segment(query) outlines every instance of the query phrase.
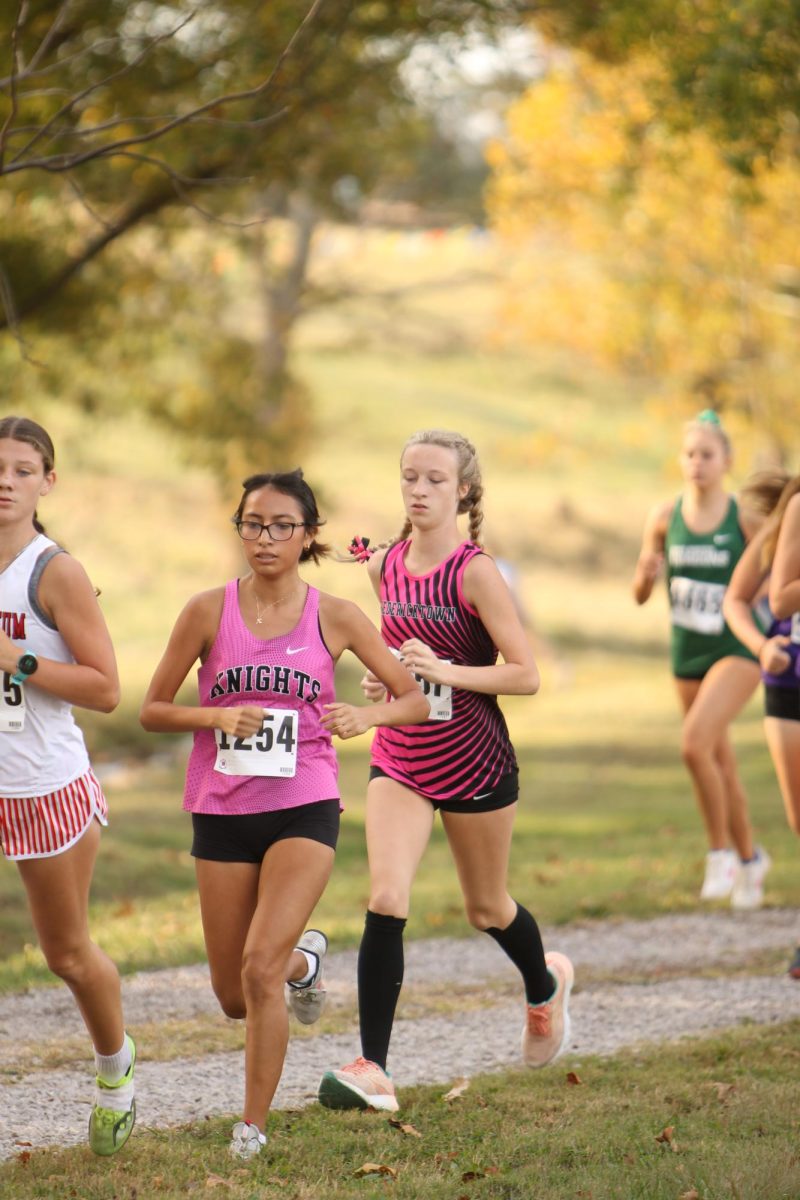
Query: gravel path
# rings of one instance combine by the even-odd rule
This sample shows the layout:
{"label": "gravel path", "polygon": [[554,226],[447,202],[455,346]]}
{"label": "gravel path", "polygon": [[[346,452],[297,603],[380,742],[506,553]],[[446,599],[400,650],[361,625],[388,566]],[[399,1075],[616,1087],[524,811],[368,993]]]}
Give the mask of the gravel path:
{"label": "gravel path", "polygon": [[[788,951],[800,934],[800,913],[787,909],[745,914],[719,913],[661,917],[650,921],[594,922],[544,932],[546,945],[566,951],[576,965],[577,987],[571,1005],[573,1032],[570,1049],[573,1054],[611,1053],[623,1046],[717,1030],[745,1021],[769,1023],[800,1017],[800,985],[781,974],[761,976],[731,974],[765,951]],[[522,1004],[504,999],[453,1017],[434,1015],[396,1022],[392,1046],[393,1071],[399,1087],[417,1083],[448,1083],[455,1078],[517,1065]],[[235,1112],[242,1100],[243,1054],[233,1052],[165,1063],[142,1061],[137,1069],[139,1121],[151,1125],[177,1124],[211,1115]],[[12,1155],[21,1143],[82,1143],[92,1097],[85,1070],[60,1069],[58,1097],[51,1097],[36,1073],[0,1085],[0,1158]],[[513,979],[516,973],[493,941],[478,936],[462,940],[427,940],[407,945],[406,982],[410,991],[422,983],[480,985]],[[131,1028],[146,1021],[184,1019],[218,1012],[204,966],[140,974],[124,981],[126,1015]],[[14,1071],[13,1046],[33,1041],[41,1043],[82,1034],[81,1022],[65,989],[44,989],[0,999],[0,1067]],[[319,1077],[326,1068],[350,1060],[358,1052],[356,1031],[292,1040],[275,1105],[294,1107],[312,1100]],[[328,984],[334,1004],[351,1005],[355,1002],[355,952],[329,955]],[[710,968],[726,972],[715,978],[691,977]],[[603,981],[581,986],[581,972]],[[641,983],[626,982],[632,973]]]}

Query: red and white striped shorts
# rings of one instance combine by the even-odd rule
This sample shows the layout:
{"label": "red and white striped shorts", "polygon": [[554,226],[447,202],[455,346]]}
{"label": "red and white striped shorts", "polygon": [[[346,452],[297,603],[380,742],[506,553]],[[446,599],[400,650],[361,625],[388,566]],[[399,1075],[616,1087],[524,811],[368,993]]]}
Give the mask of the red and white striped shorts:
{"label": "red and white striped shorts", "polygon": [[91,769],[66,787],[46,795],[34,797],[0,798],[0,844],[6,858],[13,860],[50,857],[63,852],[77,842],[95,817],[103,826],[107,825],[108,806],[100,784]]}

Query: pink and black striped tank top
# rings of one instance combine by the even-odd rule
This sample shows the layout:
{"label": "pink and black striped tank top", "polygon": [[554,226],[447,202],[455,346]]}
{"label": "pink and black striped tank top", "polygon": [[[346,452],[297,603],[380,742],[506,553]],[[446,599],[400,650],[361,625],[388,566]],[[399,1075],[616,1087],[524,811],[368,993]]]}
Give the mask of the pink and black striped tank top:
{"label": "pink and black striped tank top", "polygon": [[[239,606],[239,579],[227,583],[218,631],[207,660],[197,671],[201,706],[260,706],[273,712],[261,734],[247,740],[222,737],[213,730],[197,730],[188,763],[183,808],[197,813],[238,815],[281,810],[339,797],[337,760],[329,732],[320,723],[325,704],[334,702],[334,664],[319,626],[319,591],[309,585],[303,612],[297,625],[285,635],[263,639],[255,636],[244,623]],[[268,750],[284,776],[225,772],[224,768],[240,771]]]}
{"label": "pink and black striped tank top", "polygon": [[[453,688],[450,719],[428,721],[419,725],[377,729],[372,746],[371,763],[392,778],[437,801],[469,800],[494,788],[502,777],[518,768],[503,714],[495,696]],[[404,560],[410,541],[401,541],[388,549],[381,567],[381,633],[388,646],[395,649],[412,636],[422,640],[438,657],[466,667],[495,665],[498,653],[476,610],[469,605],[463,594],[462,583],[465,567],[481,550],[471,542],[464,542],[427,575],[415,576],[407,571]]]}

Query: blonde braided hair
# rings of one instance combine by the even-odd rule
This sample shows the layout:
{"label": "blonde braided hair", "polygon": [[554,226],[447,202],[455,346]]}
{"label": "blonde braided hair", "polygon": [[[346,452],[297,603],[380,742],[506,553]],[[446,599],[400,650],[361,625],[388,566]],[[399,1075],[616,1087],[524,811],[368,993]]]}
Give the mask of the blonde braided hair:
{"label": "blonde braided hair", "polygon": [[[465,436],[453,431],[432,429],[419,431],[411,435],[403,447],[400,458],[401,465],[407,449],[415,445],[433,445],[454,451],[458,466],[458,485],[467,484],[468,489],[464,497],[459,500],[457,514],[469,513],[468,533],[470,541],[481,547],[480,533],[484,520],[482,505],[483,491],[480,467],[475,447]],[[398,535],[380,543],[370,545],[365,557],[370,557],[378,551],[386,549],[407,538],[411,532],[413,524],[407,517]],[[342,561],[353,561],[352,555],[355,542],[361,539],[354,539],[349,556],[337,556]]]}
{"label": "blonde braided hair", "polygon": [[[469,513],[469,540],[480,546],[480,532],[484,519],[482,507],[483,489],[480,466],[475,447],[465,436],[457,432],[437,429],[417,431],[408,439],[401,454],[401,463],[407,449],[415,445],[433,445],[452,450],[456,455],[458,467],[458,485],[466,484],[468,488],[466,495],[459,500],[457,512],[460,514]],[[411,520],[406,520],[398,541],[406,537],[411,529]]]}

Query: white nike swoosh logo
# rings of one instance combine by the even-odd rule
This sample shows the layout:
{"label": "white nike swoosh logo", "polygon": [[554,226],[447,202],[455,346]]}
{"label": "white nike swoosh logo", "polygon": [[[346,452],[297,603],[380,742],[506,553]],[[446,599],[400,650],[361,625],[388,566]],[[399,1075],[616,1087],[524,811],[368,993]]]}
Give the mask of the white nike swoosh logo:
{"label": "white nike swoosh logo", "polygon": [[485,793],[473,796],[473,800],[479,800],[487,797],[492,795],[492,791]]}
{"label": "white nike swoosh logo", "polygon": [[288,656],[289,655],[296,654],[308,649],[308,647],[300,647],[298,648],[287,648],[286,652]]}

